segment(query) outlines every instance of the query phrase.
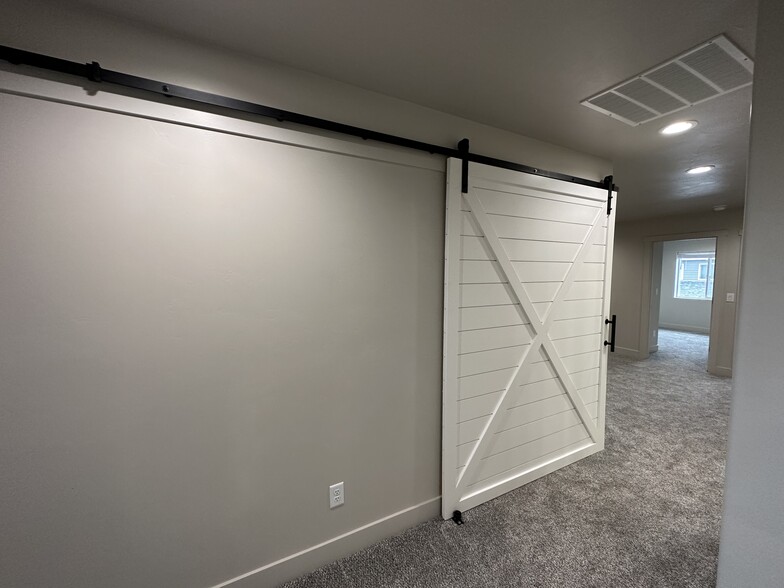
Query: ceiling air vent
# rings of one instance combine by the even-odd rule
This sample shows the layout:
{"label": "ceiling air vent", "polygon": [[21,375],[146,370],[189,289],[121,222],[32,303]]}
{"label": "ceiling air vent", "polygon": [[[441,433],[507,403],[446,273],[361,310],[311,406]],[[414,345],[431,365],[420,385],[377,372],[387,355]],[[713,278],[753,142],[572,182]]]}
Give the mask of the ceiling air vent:
{"label": "ceiling air vent", "polygon": [[654,120],[676,111],[750,85],[753,79],[753,61],[724,36],[720,35],[664,63],[581,102],[584,105],[633,126]]}

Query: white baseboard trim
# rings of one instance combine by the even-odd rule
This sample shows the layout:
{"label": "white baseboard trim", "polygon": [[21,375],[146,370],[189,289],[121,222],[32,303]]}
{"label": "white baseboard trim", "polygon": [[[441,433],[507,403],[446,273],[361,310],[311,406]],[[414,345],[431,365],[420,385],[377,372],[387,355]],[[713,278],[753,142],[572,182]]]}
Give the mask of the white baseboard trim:
{"label": "white baseboard trim", "polygon": [[708,371],[712,374],[725,377],[732,377],[732,368],[723,366],[716,366]]}
{"label": "white baseboard trim", "polygon": [[646,359],[647,357],[642,356],[639,350],[635,349],[627,348],[616,345],[616,352],[619,355],[636,359]]}
{"label": "white baseboard trim", "polygon": [[710,334],[710,328],[702,327],[701,326],[687,325],[676,324],[660,323],[659,328],[661,329],[679,331],[691,332],[703,334]]}
{"label": "white baseboard trim", "polygon": [[427,520],[439,517],[441,497],[436,497],[384,517],[321,543],[255,569],[214,586],[211,588],[267,588],[278,585],[307,573],[338,559],[342,558]]}

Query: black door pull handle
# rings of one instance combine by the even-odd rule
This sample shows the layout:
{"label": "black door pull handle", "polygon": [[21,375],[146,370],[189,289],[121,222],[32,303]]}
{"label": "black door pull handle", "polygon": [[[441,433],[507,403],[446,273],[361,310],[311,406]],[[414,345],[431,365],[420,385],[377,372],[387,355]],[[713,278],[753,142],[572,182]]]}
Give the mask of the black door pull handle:
{"label": "black door pull handle", "polygon": [[604,340],[604,346],[610,346],[610,351],[615,353],[616,329],[616,315],[614,314],[611,319],[605,319],[605,324],[611,324],[610,341]]}

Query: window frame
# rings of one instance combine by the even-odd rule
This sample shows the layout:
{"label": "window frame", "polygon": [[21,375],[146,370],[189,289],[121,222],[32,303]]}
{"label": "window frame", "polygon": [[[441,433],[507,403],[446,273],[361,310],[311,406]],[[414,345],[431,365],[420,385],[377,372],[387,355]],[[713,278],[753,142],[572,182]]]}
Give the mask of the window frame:
{"label": "window frame", "polygon": [[[674,299],[682,300],[713,301],[714,290],[716,257],[715,251],[702,251],[700,252],[676,252],[674,290],[673,295]],[[703,293],[703,297],[699,297],[685,296],[681,295],[682,288],[681,285],[683,281],[688,282],[700,282],[704,284]],[[697,265],[695,279],[689,280],[684,280],[683,276],[685,269],[685,261],[695,261],[702,262]],[[703,268],[705,271],[705,277],[701,277]]]}

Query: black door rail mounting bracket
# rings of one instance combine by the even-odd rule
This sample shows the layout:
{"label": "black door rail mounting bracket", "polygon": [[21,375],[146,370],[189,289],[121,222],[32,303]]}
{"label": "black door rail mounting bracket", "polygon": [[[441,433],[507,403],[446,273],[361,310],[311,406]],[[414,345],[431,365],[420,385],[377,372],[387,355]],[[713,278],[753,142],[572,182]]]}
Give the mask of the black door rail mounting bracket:
{"label": "black door rail mounting bracket", "polygon": [[617,192],[618,188],[613,182],[613,175],[609,175],[604,178],[602,183],[604,188],[606,188],[607,192],[607,214],[608,216],[612,213],[612,208],[613,192]]}
{"label": "black door rail mounting bracket", "polygon": [[466,194],[468,193],[468,184],[469,172],[468,168],[469,162],[468,158],[469,152],[469,139],[465,138],[458,142],[458,151],[462,154],[461,179],[461,193]]}

